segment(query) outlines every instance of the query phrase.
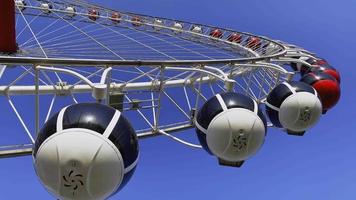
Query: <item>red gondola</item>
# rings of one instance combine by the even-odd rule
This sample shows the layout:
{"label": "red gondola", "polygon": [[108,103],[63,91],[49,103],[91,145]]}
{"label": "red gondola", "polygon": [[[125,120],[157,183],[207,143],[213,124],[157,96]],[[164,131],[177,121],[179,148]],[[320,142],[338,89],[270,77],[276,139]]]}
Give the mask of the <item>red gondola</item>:
{"label": "red gondola", "polygon": [[[336,79],[339,84],[340,84],[341,79],[340,74],[336,69],[327,63],[326,64],[320,65],[314,65],[306,71],[308,72],[306,73],[313,72],[323,72],[330,75]],[[324,63],[322,62],[317,62],[320,63]]]}
{"label": "red gondola", "polygon": [[251,48],[251,49],[255,50],[261,47],[261,40],[259,38],[251,36],[250,38],[249,36],[247,43],[247,47]]}
{"label": "red gondola", "polygon": [[88,12],[89,17],[88,18],[93,21],[96,21],[99,17],[99,12],[95,9],[90,9]]}
{"label": "red gondola", "polygon": [[306,83],[310,85],[317,91],[323,107],[323,112],[324,114],[330,109],[336,105],[340,97],[341,93],[339,83],[338,85],[337,80],[330,75],[319,71],[320,72],[311,72],[302,77],[301,81]]}
{"label": "red gondola", "polygon": [[242,39],[242,38],[241,34],[235,33],[233,33],[229,35],[227,39],[229,42],[240,43]]}
{"label": "red gondola", "polygon": [[214,38],[222,38],[223,34],[223,32],[219,29],[215,29],[211,31],[209,35]]}

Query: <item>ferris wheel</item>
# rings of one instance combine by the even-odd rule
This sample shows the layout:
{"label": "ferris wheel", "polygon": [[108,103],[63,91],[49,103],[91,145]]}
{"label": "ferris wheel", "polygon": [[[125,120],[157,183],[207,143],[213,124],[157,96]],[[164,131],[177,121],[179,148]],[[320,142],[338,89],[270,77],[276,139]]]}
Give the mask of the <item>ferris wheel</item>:
{"label": "ferris wheel", "polygon": [[[0,92],[3,123],[0,127],[7,139],[0,142],[0,158],[33,155],[36,173],[47,190],[59,199],[105,199],[115,194],[129,181],[139,160],[139,149],[137,140],[162,135],[191,148],[202,148],[218,160],[218,164],[225,166],[241,167],[245,161],[261,149],[269,128],[277,128],[289,134],[302,136],[307,130],[317,123],[318,119],[338,102],[340,95],[340,74],[327,61],[300,47],[265,37],[214,26],[118,11],[106,8],[83,1],[51,0],[8,0],[0,2]],[[193,144],[180,138],[178,132],[186,129],[196,129],[191,131],[199,140],[200,144]]]}

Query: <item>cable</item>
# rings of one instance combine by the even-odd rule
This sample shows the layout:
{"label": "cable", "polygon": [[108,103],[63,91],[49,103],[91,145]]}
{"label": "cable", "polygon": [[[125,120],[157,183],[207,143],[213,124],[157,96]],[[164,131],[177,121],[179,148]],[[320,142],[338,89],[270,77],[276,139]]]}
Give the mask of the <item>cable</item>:
{"label": "cable", "polygon": [[174,140],[178,142],[188,146],[190,147],[197,148],[201,149],[202,147],[202,146],[190,143],[176,137],[165,132],[166,131],[159,130],[159,133],[168,137],[169,137]]}

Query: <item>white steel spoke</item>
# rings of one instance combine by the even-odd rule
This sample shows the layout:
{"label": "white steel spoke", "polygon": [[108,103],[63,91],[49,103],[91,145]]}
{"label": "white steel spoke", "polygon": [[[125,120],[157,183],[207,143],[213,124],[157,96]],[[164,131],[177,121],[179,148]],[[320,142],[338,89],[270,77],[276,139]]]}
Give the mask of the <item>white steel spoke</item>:
{"label": "white steel spoke", "polygon": [[110,52],[119,58],[123,60],[125,60],[122,57],[108,47],[97,40],[93,37],[88,34],[81,29],[74,25],[70,22],[65,19],[59,15],[55,13],[58,17],[59,17],[64,21],[71,25],[72,27],[76,29],[84,35],[91,39],[92,40],[100,46],[102,46],[102,47]]}
{"label": "white steel spoke", "polygon": [[185,112],[183,108],[182,108],[178,105],[177,101],[174,100],[166,91],[162,91],[165,95],[166,96],[167,96],[170,101],[178,108],[181,113],[185,115],[189,120],[190,118],[190,116]]}
{"label": "white steel spoke", "polygon": [[[31,76],[35,77],[35,74],[33,73],[31,68],[27,69],[26,67],[22,66],[21,67],[27,72],[29,73],[27,74],[33,75]],[[48,85],[46,82],[39,78],[39,80],[42,84],[47,85]],[[50,79],[49,81],[51,82]]]}
{"label": "white steel spoke", "polygon": [[20,9],[19,7],[18,9],[22,17],[31,33],[36,42],[40,48],[45,57],[48,58],[46,53],[43,48],[41,44],[38,40],[29,23],[24,15]]}
{"label": "white steel spoke", "polygon": [[73,93],[71,92],[70,94],[74,103],[77,104],[78,104],[78,102]]}
{"label": "white steel spoke", "polygon": [[188,51],[192,53],[200,55],[209,59],[213,59],[214,58],[205,55],[196,51],[190,49],[182,46],[178,44],[168,41],[158,37],[154,36],[142,31],[138,30],[136,30],[148,36],[159,40],[169,44],[180,48]]}
{"label": "white steel spoke", "polygon": [[56,95],[53,95],[49,108],[45,119],[45,122],[47,122],[49,118],[54,104],[56,97]]}
{"label": "white steel spoke", "polygon": [[7,99],[8,97],[8,101],[11,107],[15,113],[20,122],[25,130],[28,136],[33,144],[35,143],[35,141],[26,125],[23,120],[16,108],[13,103],[10,97],[8,95]]}
{"label": "white steel spoke", "polygon": [[[40,31],[39,31],[37,35],[38,35],[38,39],[42,38],[41,37],[40,34],[48,29],[59,21],[59,19],[56,19],[56,20],[52,22],[52,23],[48,25]],[[25,45],[29,42],[32,42],[33,40],[33,38],[28,39],[27,41],[20,45],[20,46],[24,46]],[[48,31],[47,33],[49,34]]]}
{"label": "white steel spoke", "polygon": [[186,100],[189,110],[192,110],[190,102],[190,100],[187,93],[186,86],[183,86],[183,88]]}
{"label": "white steel spoke", "polygon": [[[149,126],[153,129],[154,127],[145,115],[138,109],[136,110],[139,114]],[[132,102],[132,101],[126,94],[125,97],[131,104]]]}
{"label": "white steel spoke", "polygon": [[4,90],[6,91],[13,85],[14,85],[24,77],[28,74],[30,73],[31,69],[26,69],[25,67],[25,71],[13,81],[9,84],[6,86]]}
{"label": "white steel spoke", "polygon": [[128,39],[133,41],[146,47],[163,55],[174,60],[175,60],[175,58],[164,53],[160,51],[145,44],[141,42],[140,42],[133,38],[123,34],[107,26],[105,26],[96,22],[93,23],[96,23],[101,26],[106,28],[107,29],[112,31],[113,32],[118,34],[118,35],[126,37]]}
{"label": "white steel spoke", "polygon": [[154,127],[157,127],[158,123],[157,124],[156,114],[155,101],[154,97],[154,93],[152,91],[151,94],[151,101],[152,101],[151,103],[152,109],[153,123]]}
{"label": "white steel spoke", "polygon": [[37,15],[33,18],[31,20],[28,24],[27,26],[23,27],[23,29],[17,34],[16,39],[18,39],[27,28],[41,15],[39,14]]}

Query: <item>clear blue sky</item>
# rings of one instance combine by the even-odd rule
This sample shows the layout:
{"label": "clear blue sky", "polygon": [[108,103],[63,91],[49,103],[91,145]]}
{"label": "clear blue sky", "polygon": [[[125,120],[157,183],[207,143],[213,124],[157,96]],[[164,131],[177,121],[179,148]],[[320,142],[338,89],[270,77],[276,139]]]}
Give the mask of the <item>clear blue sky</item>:
{"label": "clear blue sky", "polygon": [[[141,157],[136,173],[128,185],[112,199],[132,200],[141,199],[149,200],[164,199],[174,200],[189,199],[205,199],[209,200],[236,199],[313,200],[317,199],[330,200],[356,200],[356,106],[355,84],[356,72],[354,65],[356,50],[356,0],[331,1],[327,0],[301,0],[297,1],[279,0],[221,0],[217,1],[203,0],[153,0],[145,1],[141,0],[103,1],[97,0],[93,2],[116,9],[215,25],[258,34],[296,44],[314,52],[325,58],[342,73],[342,96],[338,105],[319,121],[320,122],[303,137],[292,137],[274,129],[270,129],[265,144],[258,154],[246,162],[241,169],[219,167],[216,160],[202,151],[189,149],[164,137],[140,141]],[[31,157],[0,160],[0,199],[52,199],[40,184],[34,172]],[[182,135],[187,137],[190,133],[194,138],[193,129]]]}

